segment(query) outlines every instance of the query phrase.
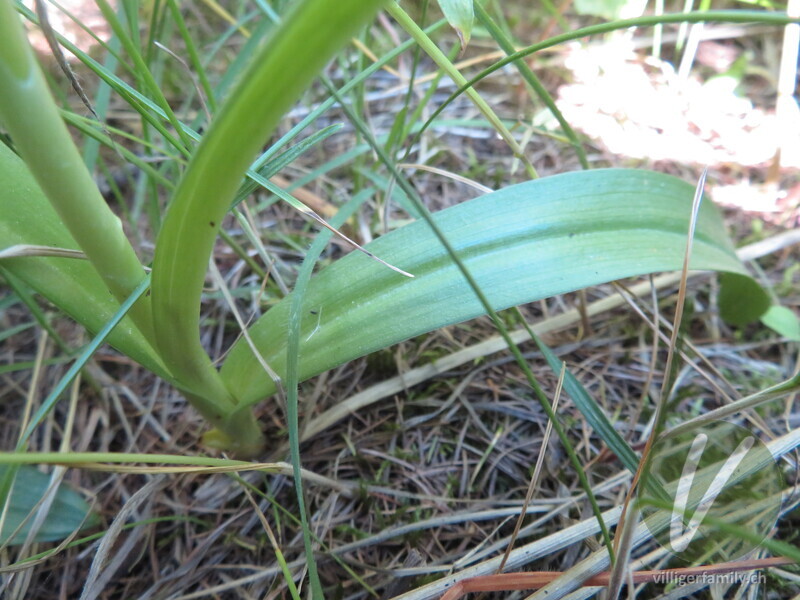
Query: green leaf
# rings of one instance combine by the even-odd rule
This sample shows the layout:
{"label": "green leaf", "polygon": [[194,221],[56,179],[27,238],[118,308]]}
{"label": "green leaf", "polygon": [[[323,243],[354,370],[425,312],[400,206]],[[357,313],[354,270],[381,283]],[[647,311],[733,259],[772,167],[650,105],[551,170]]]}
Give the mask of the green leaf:
{"label": "green leaf", "polygon": [[[97,333],[113,316],[120,306],[89,261],[71,258],[20,257],[1,260],[0,267],[9,271],[93,333]],[[78,245],[66,229],[23,161],[4,144],[0,144],[0,250],[19,244],[38,245],[78,250]],[[109,336],[109,343],[151,370],[166,378],[170,377],[157,355],[127,316]]]}
{"label": "green leaf", "polygon": [[[497,310],[621,278],[681,268],[694,188],[677,178],[647,171],[611,169],[569,173],[514,185],[437,213],[434,217]],[[362,256],[349,255],[315,276],[306,292],[301,327],[300,374],[303,379],[373,351],[426,332],[484,314],[476,296],[425,223],[417,221],[368,244],[368,249],[415,275],[414,280],[401,277]],[[710,202],[700,208],[691,268],[747,274],[727,236],[719,213]],[[274,388],[245,342],[234,345],[220,374],[232,393],[244,403],[253,403],[274,392]],[[290,297],[270,309],[251,329],[250,336],[268,364],[281,376],[285,375],[287,322]]]}
{"label": "green leaf", "polygon": [[787,339],[796,342],[800,342],[800,322],[796,314],[788,307],[776,305],[772,305],[761,317],[762,323],[775,331]]}
{"label": "green leaf", "polygon": [[734,273],[723,273],[720,277],[721,287],[718,300],[721,318],[734,325],[743,325],[756,320],[767,311],[771,303],[769,296],[752,278]]}
{"label": "green leaf", "polygon": [[[67,229],[91,262],[116,300],[122,302],[145,277],[145,272],[123,231],[121,221],[111,210],[100,193],[66,127],[27,39],[19,18],[10,2],[0,2],[0,90],[0,121],[11,137],[16,148]],[[144,298],[132,310],[130,316],[148,340],[153,340],[149,298]],[[13,209],[25,212],[24,199],[17,197]]]}
{"label": "green leaf", "polygon": [[[28,516],[45,494],[50,484],[51,477],[32,466],[22,466],[18,468],[5,522],[0,533],[0,544],[23,544],[30,530],[32,521]],[[38,531],[34,539],[38,542],[60,541],[71,535],[74,531],[94,526],[98,521],[97,516],[89,513],[90,509],[85,500],[74,490],[62,484],[57,491],[53,502],[42,526]],[[26,519],[28,520],[10,542],[9,538]],[[0,478],[3,477],[8,467],[3,465],[0,469]]]}
{"label": "green leaf", "polygon": [[462,53],[470,41],[474,20],[473,0],[439,0],[439,4],[442,11],[450,26],[454,28],[459,38],[461,46]]}

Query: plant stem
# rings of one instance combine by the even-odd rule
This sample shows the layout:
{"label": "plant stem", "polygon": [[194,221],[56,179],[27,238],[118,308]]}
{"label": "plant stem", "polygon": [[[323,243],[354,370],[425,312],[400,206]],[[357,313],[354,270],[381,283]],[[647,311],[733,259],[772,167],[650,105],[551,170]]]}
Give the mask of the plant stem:
{"label": "plant stem", "polygon": [[203,138],[175,192],[158,237],[153,267],[153,313],[159,352],[180,381],[209,401],[203,412],[220,417],[221,442],[238,440],[242,433],[235,428],[243,427],[254,436],[256,428],[242,413],[229,421],[238,402],[227,390],[201,344],[199,337],[199,306],[209,260],[223,219],[252,160],[284,114],[322,69],[331,57],[383,3],[377,0],[343,0],[333,4],[326,0],[307,0],[295,4],[280,26],[272,30],[272,36],[257,52]]}
{"label": "plant stem", "polygon": [[245,459],[255,458],[264,451],[265,439],[258,423],[249,407],[229,409],[224,415],[219,415],[218,404],[201,396],[183,392],[187,399],[215,428],[206,432],[202,439],[204,445],[234,453],[238,458]]}
{"label": "plant stem", "polygon": [[[117,300],[122,303],[144,278],[145,273],[123,230],[119,218],[110,210],[89,173],[66,127],[25,36],[23,28],[10,0],[1,0],[0,6],[0,120],[11,135],[15,147],[71,234]],[[143,297],[129,312],[135,324],[151,344],[155,339],[148,297]]]}

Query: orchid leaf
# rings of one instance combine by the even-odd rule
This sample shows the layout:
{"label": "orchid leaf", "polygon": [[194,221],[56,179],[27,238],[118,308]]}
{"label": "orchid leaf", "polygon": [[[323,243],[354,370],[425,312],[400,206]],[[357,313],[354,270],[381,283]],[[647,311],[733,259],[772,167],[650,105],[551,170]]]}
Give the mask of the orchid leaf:
{"label": "orchid leaf", "polygon": [[[612,169],[569,173],[510,186],[436,213],[435,219],[497,310],[627,277],[681,269],[694,187],[672,176],[637,170]],[[305,294],[300,350],[301,380],[407,338],[482,315],[483,310],[475,295],[427,225],[419,220],[369,243],[366,248],[415,275],[413,279],[402,277],[366,258],[352,253],[313,277]],[[749,313],[756,319],[766,308],[764,291],[749,277],[726,233],[720,214],[710,201],[701,207],[696,230],[691,268],[737,274],[736,283],[746,282],[745,301],[754,304]],[[248,405],[274,393],[274,385],[244,341],[234,345],[220,375],[238,401]],[[261,317],[250,330],[250,338],[273,371],[284,376],[290,298],[286,298]]]}

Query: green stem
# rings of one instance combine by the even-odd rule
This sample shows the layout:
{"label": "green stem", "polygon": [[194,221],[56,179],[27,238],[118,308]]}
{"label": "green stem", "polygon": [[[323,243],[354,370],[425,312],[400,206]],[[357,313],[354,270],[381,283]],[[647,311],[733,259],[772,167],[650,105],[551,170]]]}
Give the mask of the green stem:
{"label": "green stem", "polygon": [[728,417],[732,414],[742,412],[784,396],[800,391],[800,370],[790,379],[729,404],[710,411],[683,423],[666,431],[664,435],[674,436],[685,433],[703,425],[719,421]]}
{"label": "green stem", "polygon": [[202,346],[199,337],[199,307],[208,264],[222,221],[253,158],[285,113],[322,69],[331,57],[383,3],[377,0],[343,0],[334,4],[326,0],[308,0],[295,4],[281,27],[272,29],[272,36],[255,55],[203,138],[175,192],[158,237],[153,266],[153,312],[158,348],[166,363],[182,383],[207,400],[209,405],[201,410],[214,416],[223,415],[219,439],[237,440],[241,433],[235,428],[244,426],[250,433],[256,429],[239,414],[230,421],[238,401],[230,395]]}
{"label": "green stem", "polygon": [[[0,0],[0,120],[11,135],[16,150],[25,162],[64,224],[117,300],[123,302],[145,277],[145,273],[123,230],[121,222],[108,207],[87,169],[66,127],[26,38],[23,28],[10,0]],[[135,324],[147,340],[153,343],[154,335],[149,299],[145,297],[135,304],[130,313]]]}
{"label": "green stem", "polygon": [[[202,467],[240,467],[244,470],[252,469],[253,464],[246,461],[230,459],[223,459],[204,456],[105,452],[21,452],[0,452],[0,465],[45,464],[55,464],[80,466],[93,463],[155,465],[195,466]],[[264,470],[270,470],[265,465]]]}
{"label": "green stem", "polygon": [[215,400],[210,400],[204,397],[183,392],[187,399],[215,428],[203,434],[203,445],[234,453],[238,457],[244,459],[254,458],[263,452],[265,444],[264,436],[258,423],[249,407],[237,408],[231,408],[224,414],[220,415],[218,409],[219,403]]}

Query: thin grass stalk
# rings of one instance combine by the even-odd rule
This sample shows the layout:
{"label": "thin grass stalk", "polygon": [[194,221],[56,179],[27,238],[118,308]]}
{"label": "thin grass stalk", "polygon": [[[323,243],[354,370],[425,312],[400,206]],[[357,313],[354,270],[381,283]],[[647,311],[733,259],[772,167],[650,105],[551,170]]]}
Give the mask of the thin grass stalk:
{"label": "thin grass stalk", "polygon": [[[653,58],[660,59],[663,33],[663,26],[659,24],[654,27],[653,34],[653,39],[652,54]],[[655,15],[662,15],[664,12],[664,0],[655,0],[654,5],[654,11]]]}
{"label": "thin grass stalk", "polygon": [[[288,143],[335,104],[336,100],[333,96],[324,101],[293,127],[260,156],[251,166],[251,170],[257,171],[269,160],[273,157]],[[338,95],[343,96],[358,86],[369,77],[413,46],[414,40],[407,40],[396,48],[388,52],[378,61],[374,63],[352,78],[338,90]],[[424,29],[425,33],[429,35],[447,23],[442,19]]]}
{"label": "thin grass stalk", "polygon": [[[547,397],[535,377],[517,344],[513,340],[507,328],[491,304],[475,278],[462,260],[413,187],[391,161],[382,146],[378,145],[365,123],[345,104],[341,102],[342,108],[353,124],[370,144],[382,163],[387,167],[398,184],[414,205],[446,251],[476,296],[525,375],[539,402],[551,422],[574,467],[582,488],[586,492],[603,537],[605,545],[613,561],[614,554],[608,529],[592,491],[582,464],[574,451],[564,429],[559,422]],[[333,95],[337,94],[325,77],[321,78]]]}
{"label": "thin grass stalk", "polygon": [[37,323],[49,337],[55,341],[60,351],[65,354],[69,359],[76,351],[70,347],[53,327],[50,323],[47,316],[34,298],[30,290],[23,282],[7,269],[0,266],[0,275],[18,298],[26,307]]}
{"label": "thin grass stalk", "polygon": [[[583,145],[567,120],[557,106],[554,100],[535,74],[524,60],[519,60],[514,64],[522,77],[557,120],[562,130],[574,149],[582,168],[586,169],[590,168]],[[515,48],[512,42],[492,18],[480,2],[475,2],[474,7],[476,16],[480,22],[488,31],[503,51],[509,55],[515,53]]]}
{"label": "thin grass stalk", "polygon": [[[426,52],[447,75],[458,85],[464,85],[467,80],[424,32],[397,3],[393,2],[387,5],[387,11]],[[487,119],[511,149],[515,157],[522,162],[528,175],[532,179],[538,179],[538,173],[525,155],[524,149],[520,147],[516,140],[484,99],[473,88],[469,87],[465,89],[470,99]]]}
{"label": "thin grass stalk", "polygon": [[106,20],[132,60],[134,64],[136,75],[140,78],[152,95],[155,101],[160,107],[181,139],[182,145],[187,149],[192,148],[192,140],[184,131],[178,119],[141,54],[139,46],[124,29],[123,24],[116,14],[114,10],[106,0],[97,0],[97,4]]}
{"label": "thin grass stalk", "polygon": [[[301,473],[299,418],[299,360],[300,330],[302,303],[315,264],[333,232],[329,230],[323,230],[318,236],[305,258],[295,285],[289,320],[289,330],[287,348],[286,400],[291,464],[295,472],[294,480],[300,514],[310,580],[313,586],[315,582],[321,592],[313,548],[312,532],[310,528],[305,504]],[[365,189],[335,215],[334,227],[338,227],[346,221],[371,194],[371,190]],[[316,595],[317,590],[312,588]]]}
{"label": "thin grass stalk", "polygon": [[[98,86],[93,106],[96,113],[101,120],[105,122],[106,114],[109,106],[111,93],[111,88],[107,85],[101,82]],[[100,142],[94,139],[89,139],[84,142],[82,154],[87,168],[90,172],[94,169],[98,159]],[[115,55],[110,53],[106,56],[104,68],[111,72],[115,71],[118,64],[118,61]],[[118,47],[118,41],[112,40],[110,44]],[[107,126],[104,122],[103,128],[107,130],[103,133],[108,133]],[[120,152],[121,147],[114,145]]]}
{"label": "thin grass stalk", "polygon": [[[109,208],[99,191],[68,131],[24,33],[19,17],[9,0],[1,0],[0,6],[0,120],[11,135],[15,147],[69,231],[117,300],[123,302],[145,278],[145,272],[123,231],[121,222]],[[131,309],[131,316],[135,325],[151,344],[155,339],[148,298],[144,298]]]}
{"label": "thin grass stalk", "polygon": [[615,537],[614,546],[622,560],[614,563],[610,582],[607,591],[609,600],[617,600],[623,584],[630,557],[631,543],[634,528],[639,517],[639,507],[633,502],[638,492],[638,485],[643,474],[647,472],[652,461],[652,449],[655,442],[661,435],[667,415],[667,408],[666,404],[670,389],[674,381],[673,368],[685,304],[686,288],[698,214],[703,195],[707,172],[707,167],[702,173],[698,181],[693,201],[677,301],[674,320],[660,393],[659,403],[656,403],[653,428],[642,452],[639,465],[625,499],[619,525]]}
{"label": "thin grass stalk", "polygon": [[[429,84],[428,88],[408,120],[408,127],[404,134],[406,137],[413,133],[415,128],[420,126],[423,113],[433,98],[439,88],[439,84],[441,80],[445,75],[444,71],[439,69]],[[403,160],[407,159],[413,146],[409,145],[409,152],[407,152]],[[454,48],[452,55],[453,59],[457,54],[458,48]]]}
{"label": "thin grass stalk", "polygon": [[[403,107],[403,136],[406,135],[412,124],[416,122],[414,118],[417,110],[412,112],[410,122],[407,114],[408,108],[412,103],[414,96],[414,90],[417,74],[417,70],[420,64],[422,49],[419,45],[415,44],[410,69],[408,84]],[[427,105],[427,101],[432,97],[431,89],[436,89],[436,83],[444,73],[440,69],[439,77],[432,82],[430,88],[417,109],[421,110]],[[429,0],[425,0],[423,4],[423,10],[420,19],[424,27],[427,15],[429,4]]]}
{"label": "thin grass stalk", "polygon": [[[326,544],[325,540],[321,539],[312,532],[313,539],[320,547],[322,552],[340,566],[352,582],[356,582],[363,587],[365,591],[373,597],[378,599],[379,595],[354,569],[340,555],[339,548],[332,548]],[[275,497],[262,489],[246,481],[234,473],[229,476],[235,480],[245,489],[269,502],[272,507],[277,520],[280,514],[295,525],[300,525],[300,521],[294,513],[281,505]],[[298,569],[303,567],[301,561],[295,560],[285,566],[289,569]],[[278,572],[283,574],[283,568],[279,565]]]}
{"label": "thin grass stalk", "polygon": [[[506,549],[496,573],[502,573],[515,544],[534,494],[538,486],[539,479],[542,471],[553,427],[552,421],[548,420],[542,440],[539,454],[529,484],[523,504],[516,521],[515,526]],[[554,395],[553,406],[553,412],[558,415],[558,407],[567,369],[566,363],[562,361],[561,365],[561,370]],[[516,311],[518,319],[522,317],[521,313],[517,307]]]}
{"label": "thin grass stalk", "polygon": [[542,5],[552,18],[548,25],[545,34],[552,29],[552,26],[556,24],[563,30],[570,30],[570,25],[564,17],[562,13],[567,9],[572,2],[560,2],[558,6],[555,5],[552,0],[542,0]]}
{"label": "thin grass stalk", "polygon": [[[723,519],[705,514],[703,518],[703,525],[750,542],[754,545],[768,550],[772,553],[786,558],[795,563],[800,563],[800,548],[787,542],[771,538],[764,538],[762,533],[734,523],[728,520],[728,515]],[[674,503],[649,498],[643,504],[659,508],[669,515],[675,508]],[[683,516],[686,521],[690,521],[692,514],[691,510],[687,509]],[[778,502],[780,497],[768,499],[772,502]]]}
{"label": "thin grass stalk", "polygon": [[90,343],[86,345],[80,355],[38,409],[20,438],[17,451],[23,450],[34,430],[52,409],[69,384],[85,366],[91,357],[105,341],[108,336],[136,303],[145,293],[149,286],[149,275],[135,288],[129,297],[122,304],[119,310],[114,316],[93,339]]}
{"label": "thin grass stalk", "polygon": [[198,79],[211,113],[214,114],[217,109],[217,104],[213,89],[210,83],[205,69],[196,47],[194,40],[189,31],[176,0],[168,0],[168,4],[171,14],[173,20],[177,26],[182,39],[185,45],[189,60],[191,66]]}
{"label": "thin grass stalk", "polygon": [[70,83],[73,90],[80,99],[84,106],[90,113],[96,119],[100,120],[86,93],[74,73],[55,37],[53,28],[48,18],[48,14],[47,3],[43,0],[35,0],[34,4],[36,12],[39,17],[40,27],[52,55],[62,73]]}
{"label": "thin grass stalk", "polygon": [[[56,32],[56,38],[61,45],[74,55],[108,85],[162,135],[167,143],[175,148],[188,158],[190,154],[190,149],[185,147],[169,130],[162,122],[168,120],[167,115],[156,103],[108,70],[61,35]],[[98,39],[98,44],[107,52],[113,54],[124,68],[135,75],[130,66],[122,61],[114,47]],[[25,18],[34,24],[38,24],[38,19],[35,14],[22,5],[18,5],[18,10]],[[189,135],[195,139],[200,138],[191,129],[181,123],[181,128]]]}
{"label": "thin grass stalk", "polygon": [[135,166],[153,180],[168,189],[172,189],[175,185],[170,180],[154,168],[151,163],[143,159],[134,152],[116,143],[107,133],[119,134],[130,138],[135,142],[140,143],[144,146],[149,146],[146,142],[114,128],[108,128],[108,132],[97,126],[97,122],[93,119],[87,118],[62,109],[61,113],[64,121],[85,135],[88,142],[93,142],[119,152],[122,157],[129,163]]}
{"label": "thin grass stalk", "polygon": [[798,372],[792,378],[751,395],[693,418],[664,432],[671,436],[682,434],[709,423],[719,421],[735,414],[800,391],[800,372]]}
{"label": "thin grass stalk", "polygon": [[[29,440],[34,431],[55,406],[63,393],[84,367],[90,358],[105,341],[109,334],[131,309],[149,287],[149,275],[137,287],[130,296],[125,300],[117,313],[84,349],[80,355],[33,415],[19,436],[14,455],[29,456],[26,452]],[[0,478],[0,501],[3,506],[4,514],[8,507],[11,490],[19,468],[22,462],[12,462]],[[65,453],[57,452],[57,456],[63,457]]]}
{"label": "thin grass stalk", "polygon": [[266,533],[277,562],[281,569],[282,574],[292,600],[301,600],[293,575],[287,564],[285,557],[268,521],[248,488],[244,486],[243,490],[247,499],[262,525],[262,527]]}

